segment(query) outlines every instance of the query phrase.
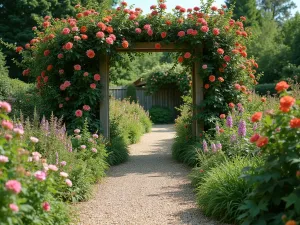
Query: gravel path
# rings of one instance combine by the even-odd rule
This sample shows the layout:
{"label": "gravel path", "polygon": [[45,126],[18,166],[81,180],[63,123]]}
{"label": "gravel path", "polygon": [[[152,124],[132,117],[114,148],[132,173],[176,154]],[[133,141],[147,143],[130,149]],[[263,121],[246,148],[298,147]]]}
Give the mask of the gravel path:
{"label": "gravel path", "polygon": [[195,204],[195,197],[187,177],[191,169],[174,161],[171,155],[171,147],[175,133],[172,125],[155,125],[150,133],[144,135],[139,143],[130,146],[130,157],[129,161],[121,165],[112,167],[108,173],[108,177],[101,183],[96,186],[95,194],[92,200],[79,204],[78,208],[80,212],[80,221],[78,225],[175,225],[183,224],[198,225],[217,225],[218,223],[205,218]]}

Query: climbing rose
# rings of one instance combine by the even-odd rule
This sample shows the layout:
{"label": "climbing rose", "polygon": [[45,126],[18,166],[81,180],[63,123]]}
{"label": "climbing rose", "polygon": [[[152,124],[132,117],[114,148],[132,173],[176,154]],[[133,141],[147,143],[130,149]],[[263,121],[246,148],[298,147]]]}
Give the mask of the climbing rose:
{"label": "climbing rose", "polygon": [[250,139],[250,142],[254,143],[255,142],[260,138],[260,135],[256,133],[252,135]]}
{"label": "climbing rose", "polygon": [[209,81],[212,82],[216,81],[215,80],[215,76],[214,75],[210,75],[209,77]]}
{"label": "climbing rose", "polygon": [[201,29],[201,31],[207,33],[209,31],[209,27],[207,26],[202,26]]}
{"label": "climbing rose", "polygon": [[278,83],[277,82],[275,89],[276,90],[278,91],[276,92],[281,92],[288,89],[290,86],[291,85],[288,85],[286,81],[282,81]]}
{"label": "climbing rose", "polygon": [[59,105],[59,108],[63,108],[63,104],[61,102]]}
{"label": "climbing rose", "polygon": [[184,55],[184,59],[185,58],[187,59],[191,57],[191,53],[190,52],[186,52]]}
{"label": "climbing rose", "polygon": [[90,84],[90,88],[93,89],[97,88],[96,87],[96,85],[97,84],[94,83]]}
{"label": "climbing rose", "polygon": [[77,64],[75,65],[74,66],[74,70],[78,71],[81,70],[81,66]]}
{"label": "climbing rose", "polygon": [[72,49],[73,45],[73,43],[69,42],[68,41],[65,45],[65,49],[68,50]]}
{"label": "climbing rose", "polygon": [[74,40],[77,41],[81,40],[81,37],[77,36],[74,36]]}
{"label": "climbing rose", "polygon": [[213,30],[213,34],[216,36],[220,34],[220,32],[218,28],[214,28]]}
{"label": "climbing rose", "polygon": [[123,39],[122,46],[124,48],[128,48],[129,46],[129,45],[128,41],[124,40]]}
{"label": "climbing rose", "polygon": [[76,27],[72,27],[72,31],[75,32],[79,31],[79,28],[75,26]]}
{"label": "climbing rose", "polygon": [[185,36],[185,32],[183,31],[179,31],[178,34],[179,37],[181,37]]}
{"label": "climbing rose", "polygon": [[81,149],[86,149],[86,145],[81,145],[81,147],[80,145]]}
{"label": "climbing rose", "polygon": [[222,48],[218,48],[217,51],[217,53],[221,55],[224,54],[224,50]]}
{"label": "climbing rose", "polygon": [[251,118],[251,120],[253,123],[256,122],[260,121],[262,118],[263,113],[261,112],[257,112],[253,114]]}
{"label": "climbing rose", "polygon": [[82,117],[83,113],[81,110],[76,110],[75,112],[75,116],[78,117]]}
{"label": "climbing rose", "polygon": [[12,211],[17,212],[19,211],[19,207],[15,204],[10,204],[9,206]]}
{"label": "climbing rose", "polygon": [[217,6],[212,6],[211,9],[213,11],[217,11],[218,10]]}
{"label": "climbing rose", "polygon": [[158,6],[162,9],[166,9],[167,7],[167,5],[163,3]]}
{"label": "climbing rose", "polygon": [[135,31],[138,35],[139,34],[143,31],[139,28],[136,28]]}
{"label": "climbing rose", "polygon": [[95,56],[95,52],[92,50],[90,49],[86,51],[86,55],[90,58],[94,58]]}
{"label": "climbing rose", "polygon": [[258,147],[262,147],[268,144],[268,137],[260,137],[256,142],[256,146]]}
{"label": "climbing rose", "polygon": [[151,36],[153,35],[153,30],[151,29],[150,28],[147,32],[148,35]]}
{"label": "climbing rose", "polygon": [[105,34],[101,31],[100,31],[96,33],[96,37],[99,38],[104,38],[105,36]]}
{"label": "climbing rose", "polygon": [[90,109],[91,109],[89,105],[84,105],[83,108],[84,111],[90,111]]}
{"label": "climbing rose", "polygon": [[42,181],[46,180],[46,173],[43,171],[38,171],[34,173],[35,178],[40,181]]}
{"label": "climbing rose", "polygon": [[167,34],[166,32],[162,32],[161,35],[162,38],[164,38],[168,35]]}
{"label": "climbing rose", "polygon": [[68,28],[64,28],[62,32],[62,34],[66,35],[70,33],[70,29]]}
{"label": "climbing rose", "polygon": [[235,84],[234,86],[236,90],[240,90],[241,88],[242,87],[238,84]]}
{"label": "climbing rose", "polygon": [[51,64],[47,66],[47,71],[51,71],[53,68],[53,64],[52,66]]}
{"label": "climbing rose", "polygon": [[225,61],[228,62],[231,60],[231,57],[227,55],[225,55],[224,58]]}
{"label": "climbing rose", "polygon": [[65,181],[67,185],[67,186],[72,187],[72,181],[68,179],[65,180]]}
{"label": "climbing rose", "polygon": [[286,222],[285,225],[297,225],[297,222],[294,220],[290,220]]}
{"label": "climbing rose", "polygon": [[208,68],[209,67],[205,64],[202,66],[202,70],[203,68],[204,70]]}
{"label": "climbing rose", "polygon": [[[293,128],[300,128],[300,118],[294,118],[290,120],[290,127]],[[1,159],[0,161],[1,163]]]}
{"label": "climbing rose", "polygon": [[107,37],[109,38],[106,38],[106,42],[111,45],[114,43],[113,39],[111,37]]}
{"label": "climbing rose", "polygon": [[290,107],[292,107],[294,105],[295,101],[295,99],[293,97],[289,96],[285,96],[281,98],[280,101],[280,110],[283,112],[288,112],[290,111]]}
{"label": "climbing rose", "polygon": [[49,212],[51,208],[49,203],[48,202],[44,202],[43,204],[42,202],[42,206],[43,210],[48,212],[48,210]]}
{"label": "climbing rose", "polygon": [[62,69],[60,69],[59,72],[60,75],[64,74],[64,70]]}
{"label": "climbing rose", "polygon": [[96,139],[99,137],[97,134],[93,134],[92,136],[95,140]]}
{"label": "climbing rose", "polygon": [[95,74],[94,77],[95,82],[96,81],[100,81],[101,78],[99,74]]}

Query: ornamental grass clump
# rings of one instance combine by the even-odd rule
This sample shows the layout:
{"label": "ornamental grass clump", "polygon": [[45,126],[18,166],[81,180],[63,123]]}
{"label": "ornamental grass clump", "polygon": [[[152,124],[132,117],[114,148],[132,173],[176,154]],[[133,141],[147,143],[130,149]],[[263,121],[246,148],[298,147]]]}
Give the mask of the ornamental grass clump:
{"label": "ornamental grass clump", "polygon": [[239,218],[241,224],[245,225],[252,224],[298,224],[300,220],[300,164],[299,160],[300,156],[300,102],[293,97],[291,92],[287,91],[290,85],[286,81],[281,81],[276,85],[276,89],[280,97],[276,108],[267,111],[262,114],[257,111],[252,117],[252,121],[262,120],[263,128],[251,137],[253,144],[260,149],[259,153],[263,160],[263,164],[257,168],[252,168],[253,173],[245,176],[246,181],[255,187],[249,195],[240,208],[241,214]]}

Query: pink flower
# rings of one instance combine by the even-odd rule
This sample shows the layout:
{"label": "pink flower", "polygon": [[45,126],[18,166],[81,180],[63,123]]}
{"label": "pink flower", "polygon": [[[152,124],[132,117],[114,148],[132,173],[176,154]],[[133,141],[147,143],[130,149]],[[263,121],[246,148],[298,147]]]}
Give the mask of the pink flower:
{"label": "pink flower", "polygon": [[14,212],[18,212],[19,211],[19,207],[15,204],[10,204],[9,206],[12,211]]}
{"label": "pink flower", "polygon": [[97,149],[96,148],[92,148],[92,152],[97,153]]}
{"label": "pink flower", "polygon": [[101,77],[100,78],[100,74],[95,74],[94,77],[95,82],[96,81],[100,81]]}
{"label": "pink flower", "polygon": [[99,137],[97,134],[93,134],[92,136],[95,140],[96,139]]}
{"label": "pink flower", "polygon": [[236,90],[240,90],[241,88],[242,87],[238,84],[235,84],[234,86]]}
{"label": "pink flower", "polygon": [[179,31],[178,34],[179,37],[181,37],[185,36],[185,32],[183,31]]}
{"label": "pink flower", "polygon": [[64,74],[64,70],[62,69],[60,69],[59,72],[60,75]]}
{"label": "pink flower", "polygon": [[62,161],[61,163],[60,161],[61,166],[66,166],[67,162],[66,164],[66,161]]}
{"label": "pink flower", "polygon": [[163,3],[158,6],[162,9],[166,9],[167,7],[167,5]]}
{"label": "pink flower", "polygon": [[77,41],[81,40],[81,37],[77,36],[74,36],[74,40]]}
{"label": "pink flower", "polygon": [[143,31],[139,28],[136,28],[135,31],[138,35],[139,34]]}
{"label": "pink flower", "polygon": [[50,50],[45,50],[44,52],[44,56],[48,56],[50,54]]}
{"label": "pink flower", "polygon": [[116,40],[116,36],[114,34],[110,34],[109,37],[113,39],[114,42]]}
{"label": "pink flower", "polygon": [[95,52],[92,50],[90,49],[86,51],[86,56],[87,54],[88,58],[94,58],[95,56]]}
{"label": "pink flower", "polygon": [[65,80],[64,85],[66,88],[70,86],[71,86],[71,82],[70,81],[66,81]]}
{"label": "pink flower", "polygon": [[212,6],[211,9],[213,11],[217,11],[218,10],[217,6]]}
{"label": "pink flower", "polygon": [[80,129],[75,129],[74,132],[75,134],[79,134],[80,133]]}
{"label": "pink flower", "polygon": [[66,89],[66,86],[63,84],[60,85],[60,90],[63,91]]}
{"label": "pink flower", "polygon": [[154,35],[153,34],[153,30],[152,29],[148,29],[150,30],[147,30],[147,34],[150,36]]}
{"label": "pink flower", "polygon": [[101,31],[100,31],[96,33],[96,37],[98,38],[102,38],[101,39],[105,37],[105,34]]}
{"label": "pink flower", "polygon": [[63,177],[67,178],[68,177],[68,173],[64,172],[60,172],[60,176]]}
{"label": "pink flower", "polygon": [[35,137],[30,137],[30,141],[33,143],[38,143],[39,141],[39,139]]}
{"label": "pink flower", "polygon": [[49,212],[51,208],[49,203],[48,202],[44,202],[43,204],[42,202],[42,206],[43,210],[48,212],[48,210]]}
{"label": "pink flower", "polygon": [[1,125],[4,129],[8,130],[12,130],[13,128],[13,123],[9,121],[5,120],[4,119],[1,123]]}
{"label": "pink flower", "polygon": [[70,33],[70,29],[68,28],[64,28],[62,32],[62,34],[66,35]]}
{"label": "pink flower", "polygon": [[137,16],[135,14],[131,14],[129,17],[129,20],[135,20]]}
{"label": "pink flower", "polygon": [[56,165],[48,165],[48,169],[54,171],[58,171],[58,169]]}
{"label": "pink flower", "polygon": [[0,155],[0,163],[5,163],[9,161],[8,157],[4,156],[5,155]]}
{"label": "pink flower", "polygon": [[65,181],[67,185],[67,186],[72,187],[72,181],[68,179],[65,180]]}
{"label": "pink flower", "polygon": [[162,38],[165,38],[167,36],[167,32],[162,32],[161,35]]}
{"label": "pink flower", "polygon": [[208,68],[208,67],[205,63],[202,67],[204,70]]}
{"label": "pink flower", "polygon": [[187,32],[188,35],[192,35],[194,31],[193,29],[188,29]]}
{"label": "pink flower", "polygon": [[220,32],[218,28],[214,28],[213,30],[213,34],[216,36],[220,34]]}
{"label": "pink flower", "polygon": [[84,72],[83,76],[86,77],[90,74],[88,72]]}
{"label": "pink flower", "polygon": [[59,105],[59,108],[63,108],[63,104],[61,102]]}
{"label": "pink flower", "polygon": [[225,55],[224,58],[225,61],[228,62],[231,60],[231,57],[227,55]]}
{"label": "pink flower", "polygon": [[97,84],[94,83],[90,84],[90,88],[93,89],[97,88],[96,87],[96,85]]}
{"label": "pink flower", "polygon": [[19,128],[14,128],[13,130],[16,134],[20,136],[24,134],[24,130]]}
{"label": "pink flower", "polygon": [[84,111],[90,111],[90,109],[91,109],[89,105],[84,105],[83,108]]}
{"label": "pink flower", "polygon": [[75,115],[77,117],[82,117],[83,113],[82,110],[76,110]]}
{"label": "pink flower", "polygon": [[71,50],[73,47],[73,43],[71,42],[67,42],[64,47],[65,47],[66,50]]}
{"label": "pink flower", "polygon": [[145,26],[144,24],[144,29],[147,30],[151,29],[151,25],[150,24],[146,24]]}
{"label": "pink flower", "polygon": [[80,148],[82,149],[86,149],[86,145],[81,145]]}
{"label": "pink flower", "polygon": [[221,55],[224,54],[224,50],[222,48],[218,48],[217,51],[217,53]]}
{"label": "pink flower", "polygon": [[185,58],[187,59],[191,57],[191,53],[190,52],[186,52],[184,55],[184,59]]}
{"label": "pink flower", "polygon": [[209,27],[207,26],[202,26],[201,29],[201,31],[207,33],[209,31]]}
{"label": "pink flower", "polygon": [[0,109],[7,113],[11,112],[11,105],[9,103],[0,101]]}
{"label": "pink flower", "polygon": [[81,70],[81,66],[79,64],[75,64],[77,65],[74,65],[74,70],[78,71]]}
{"label": "pink flower", "polygon": [[33,152],[32,155],[33,156],[32,159],[37,162],[38,161],[39,161],[42,156],[41,155],[39,152]]}
{"label": "pink flower", "polygon": [[34,173],[35,178],[40,181],[42,181],[46,180],[46,173],[43,171],[38,171]]}
{"label": "pink flower", "polygon": [[79,31],[79,28],[75,26],[73,28],[72,26],[72,31],[75,32]]}
{"label": "pink flower", "polygon": [[106,43],[110,44],[111,46],[114,42],[113,39],[111,37],[107,37],[109,38],[106,38]]}
{"label": "pink flower", "polygon": [[21,183],[19,181],[15,180],[8,180],[5,185],[6,189],[15,193],[16,194],[20,193],[22,188]]}

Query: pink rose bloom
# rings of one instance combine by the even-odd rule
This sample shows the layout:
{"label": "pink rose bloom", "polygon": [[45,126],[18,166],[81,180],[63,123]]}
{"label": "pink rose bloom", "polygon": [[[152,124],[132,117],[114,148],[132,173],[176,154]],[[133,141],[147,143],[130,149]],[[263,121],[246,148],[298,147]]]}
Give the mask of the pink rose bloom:
{"label": "pink rose bloom", "polygon": [[81,145],[80,148],[82,149],[86,149],[86,146],[85,145]]}
{"label": "pink rose bloom", "polygon": [[187,59],[191,57],[191,53],[190,52],[186,52],[184,55],[184,59],[185,58]]}
{"label": "pink rose bloom", "polygon": [[22,188],[21,183],[19,181],[15,180],[8,180],[5,185],[6,189],[15,193],[16,194],[20,193]]}
{"label": "pink rose bloom", "polygon": [[33,143],[38,143],[39,141],[39,139],[35,137],[30,137],[30,141]]}
{"label": "pink rose bloom", "polygon": [[135,20],[137,16],[133,14],[132,13],[129,17],[129,20]]}
{"label": "pink rose bloom", "polygon": [[63,108],[63,104],[61,102],[59,105],[59,108]]}
{"label": "pink rose bloom", "polygon": [[76,110],[75,115],[77,117],[82,117],[83,113],[81,110]]}
{"label": "pink rose bloom", "polygon": [[66,164],[66,161],[62,161],[61,163],[60,161],[61,166],[66,166],[67,162]]}
{"label": "pink rose bloom", "polygon": [[96,33],[96,37],[98,38],[102,38],[101,39],[105,37],[105,34],[102,32],[100,31]]}
{"label": "pink rose bloom", "polygon": [[100,77],[101,79],[100,74],[95,74],[94,77],[95,82],[96,81],[100,81]]}
{"label": "pink rose bloom", "polygon": [[166,9],[167,7],[168,6],[164,3],[163,3],[158,6],[162,9]]}
{"label": "pink rose bloom", "polygon": [[138,35],[139,34],[143,31],[139,28],[136,28],[135,31]]}
{"label": "pink rose bloom", "polygon": [[213,34],[216,36],[220,34],[220,32],[218,28],[214,28],[213,30]]}
{"label": "pink rose bloom", "polygon": [[224,50],[222,48],[218,48],[217,51],[217,53],[221,55],[224,54]]}
{"label": "pink rose bloom", "polygon": [[73,43],[71,42],[67,42],[65,45],[65,49],[67,50],[71,50],[73,47]]}
{"label": "pink rose bloom", "polygon": [[116,36],[114,34],[110,34],[109,37],[113,39],[114,42],[116,40]]}
{"label": "pink rose bloom", "polygon": [[54,171],[58,171],[58,170],[57,166],[53,165],[48,165],[48,169]]}
{"label": "pink rose bloom", "polygon": [[97,84],[94,83],[90,84],[90,88],[93,89],[97,88],[96,87],[96,85]]}
{"label": "pink rose bloom", "polygon": [[43,204],[42,202],[42,206],[43,210],[48,212],[48,210],[49,212],[51,208],[49,203],[48,202],[44,202]]}
{"label": "pink rose bloom", "polygon": [[62,69],[60,69],[59,72],[60,75],[64,74],[64,70]]}
{"label": "pink rose bloom", "polygon": [[40,181],[42,181],[46,180],[46,173],[43,171],[38,171],[34,173],[35,178]]}
{"label": "pink rose bloom", "polygon": [[238,84],[235,84],[234,86],[236,90],[240,90],[241,88],[242,87]]}
{"label": "pink rose bloom", "polygon": [[62,32],[62,34],[66,35],[70,33],[70,29],[68,28],[64,28]]}
{"label": "pink rose bloom", "polygon": [[74,40],[77,41],[81,40],[81,37],[77,36],[74,36]]}
{"label": "pink rose bloom", "polygon": [[5,155],[0,155],[0,163],[5,163],[9,161],[8,157],[4,156]]}
{"label": "pink rose bloom", "polygon": [[77,135],[74,137],[78,140],[81,139],[81,135]]}
{"label": "pink rose bloom", "polygon": [[50,50],[45,50],[44,52],[44,56],[48,56],[50,54]]}
{"label": "pink rose bloom", "polygon": [[212,6],[211,9],[213,11],[217,11],[218,10],[217,6]]}
{"label": "pink rose bloom", "polygon": [[33,158],[32,159],[37,162],[38,161],[40,160],[41,156],[42,155],[38,152],[33,152],[32,154]]}
{"label": "pink rose bloom", "polygon": [[67,185],[67,186],[72,187],[72,181],[68,179],[65,180],[65,181]]}
{"label": "pink rose bloom", "polygon": [[3,120],[1,124],[2,127],[7,130],[12,130],[13,128],[13,123],[9,121],[5,120]]}
{"label": "pink rose bloom", "polygon": [[90,74],[88,72],[84,72],[83,76],[86,77]]}
{"label": "pink rose bloom", "polygon": [[192,35],[194,30],[192,29],[188,29],[187,32],[188,35]]}
{"label": "pink rose bloom", "polygon": [[[9,134],[5,134],[5,138],[8,142],[9,141],[13,138],[13,136]],[[1,158],[0,161],[1,163]]]}
{"label": "pink rose bloom", "polygon": [[13,129],[14,133],[15,133],[20,136],[24,134],[24,130],[19,128],[15,128]]}
{"label": "pink rose bloom", "polygon": [[179,37],[181,37],[185,36],[185,32],[183,31],[179,31],[178,34]]}
{"label": "pink rose bloom", "polygon": [[114,42],[113,39],[111,37],[107,37],[109,38],[106,38],[106,43],[110,44],[111,46]]}
{"label": "pink rose bloom", "polygon": [[66,88],[64,84],[61,84],[60,86],[60,90],[64,91]]}
{"label": "pink rose bloom", "polygon": [[75,134],[79,134],[80,133],[80,129],[75,129],[74,132]]}
{"label": "pink rose bloom", "polygon": [[147,34],[150,36],[154,35],[153,34],[153,30],[152,29],[148,29],[150,30],[147,30]]}
{"label": "pink rose bloom", "polygon": [[192,35],[195,36],[199,33],[198,32],[197,30],[193,30],[193,31]]}
{"label": "pink rose bloom", "polygon": [[74,70],[78,71],[81,70],[81,66],[77,64],[75,65],[74,66]]}
{"label": "pink rose bloom", "polygon": [[63,177],[67,178],[68,177],[68,173],[64,172],[60,172],[60,176]]}
{"label": "pink rose bloom", "polygon": [[208,67],[205,63],[202,67],[203,69],[207,69]]}
{"label": "pink rose bloom", "polygon": [[89,105],[84,105],[83,108],[84,111],[90,111],[90,109],[91,109]]}
{"label": "pink rose bloom", "polygon": [[73,28],[72,26],[72,31],[75,32],[79,31],[79,28],[75,26]]}
{"label": "pink rose bloom", "polygon": [[70,81],[66,81],[65,80],[64,85],[66,88],[70,86],[71,86],[71,82]]}
{"label": "pink rose bloom", "polygon": [[97,153],[97,149],[96,148],[92,148],[92,152]]}
{"label": "pink rose bloom", "polygon": [[231,60],[231,57],[227,55],[225,55],[224,58],[225,61],[228,62]]}
{"label": "pink rose bloom", "polygon": [[65,101],[69,101],[70,99],[71,98],[67,97],[66,96]]}
{"label": "pink rose bloom", "polygon": [[201,31],[207,33],[209,31],[209,27],[207,26],[202,26],[201,29]]}
{"label": "pink rose bloom", "polygon": [[150,24],[146,24],[145,26],[144,24],[144,29],[147,30],[151,29],[151,25]]}
{"label": "pink rose bloom", "polygon": [[95,140],[96,139],[99,137],[97,134],[93,134],[92,136]]}
{"label": "pink rose bloom", "polygon": [[18,212],[19,211],[19,207],[15,204],[10,204],[9,206],[12,211],[14,212]]}

